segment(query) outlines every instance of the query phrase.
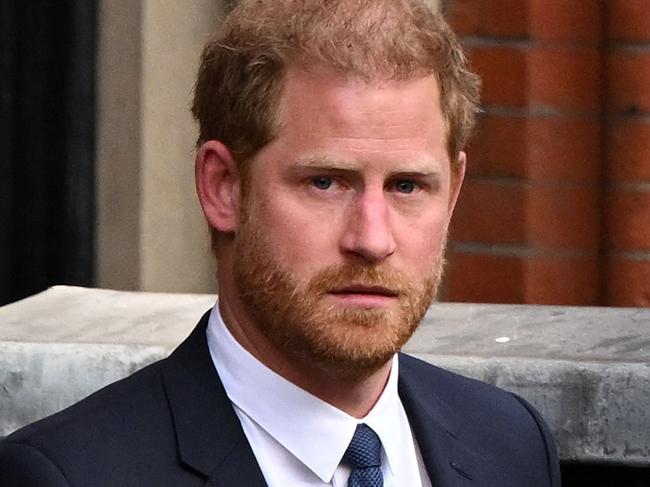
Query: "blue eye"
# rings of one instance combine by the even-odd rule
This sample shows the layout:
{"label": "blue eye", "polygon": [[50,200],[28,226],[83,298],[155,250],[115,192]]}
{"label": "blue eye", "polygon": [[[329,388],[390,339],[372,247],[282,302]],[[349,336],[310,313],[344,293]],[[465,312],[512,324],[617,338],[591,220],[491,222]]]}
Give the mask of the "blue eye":
{"label": "blue eye", "polygon": [[316,177],[312,178],[312,183],[315,188],[322,190],[326,190],[328,189],[332,186],[333,182],[332,178],[319,176],[321,177]]}
{"label": "blue eye", "polygon": [[395,188],[398,192],[402,193],[407,194],[413,193],[415,190],[415,183],[411,181],[405,180],[400,180],[395,182]]}

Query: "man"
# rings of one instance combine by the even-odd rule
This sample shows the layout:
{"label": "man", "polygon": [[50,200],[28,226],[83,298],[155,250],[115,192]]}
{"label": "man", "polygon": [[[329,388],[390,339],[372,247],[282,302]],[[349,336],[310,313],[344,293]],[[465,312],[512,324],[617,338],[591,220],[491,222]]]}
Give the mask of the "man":
{"label": "man", "polygon": [[203,54],[192,110],[201,127],[196,158],[196,183],[218,261],[219,302],[172,356],[96,393],[75,406],[13,434],[0,447],[0,485],[33,486],[293,486],[497,486],[528,487],[560,485],[554,443],[540,417],[524,400],[496,388],[446,372],[397,352],[413,332],[434,297],[442,271],[446,233],[466,167],[463,148],[472,127],[478,88],[450,29],[419,0],[243,0],[226,21],[223,33],[209,42]]}

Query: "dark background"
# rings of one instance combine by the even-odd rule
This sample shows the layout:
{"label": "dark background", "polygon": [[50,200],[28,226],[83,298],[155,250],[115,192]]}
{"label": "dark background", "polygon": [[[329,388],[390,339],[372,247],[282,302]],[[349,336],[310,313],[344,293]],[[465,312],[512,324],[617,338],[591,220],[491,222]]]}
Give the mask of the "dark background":
{"label": "dark background", "polygon": [[0,8],[0,306],[40,291],[54,284],[93,285],[95,197],[94,193],[95,77],[97,18],[97,2],[93,0],[65,0],[49,1],[1,0]]}

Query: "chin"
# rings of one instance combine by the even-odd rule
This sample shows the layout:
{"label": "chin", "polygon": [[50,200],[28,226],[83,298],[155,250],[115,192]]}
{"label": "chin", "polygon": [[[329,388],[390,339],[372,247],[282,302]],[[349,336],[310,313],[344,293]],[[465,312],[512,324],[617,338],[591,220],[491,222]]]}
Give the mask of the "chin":
{"label": "chin", "polygon": [[320,316],[324,319],[314,319],[304,322],[298,336],[294,335],[294,343],[284,343],[285,350],[301,350],[300,357],[319,369],[346,381],[359,380],[372,375],[386,365],[412,335],[417,327],[419,320],[407,320],[396,311],[387,309],[337,308],[330,307]]}

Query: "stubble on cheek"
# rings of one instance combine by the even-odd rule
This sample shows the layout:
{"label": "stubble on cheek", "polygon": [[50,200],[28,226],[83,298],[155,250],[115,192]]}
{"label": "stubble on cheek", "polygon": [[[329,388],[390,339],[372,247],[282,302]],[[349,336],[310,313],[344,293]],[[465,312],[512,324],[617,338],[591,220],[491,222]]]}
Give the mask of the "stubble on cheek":
{"label": "stubble on cheek", "polygon": [[[347,263],[324,268],[305,283],[301,283],[286,265],[282,265],[274,255],[259,226],[245,214],[236,240],[234,276],[239,295],[255,325],[273,345],[289,357],[338,376],[345,380],[356,380],[371,374],[383,366],[403,345],[411,336],[434,298],[442,271],[442,256],[437,262],[429,277],[418,283],[411,280],[401,272],[385,264]],[[331,290],[352,285],[378,286],[395,291],[397,305],[380,309],[366,309],[327,304],[327,295]]]}

